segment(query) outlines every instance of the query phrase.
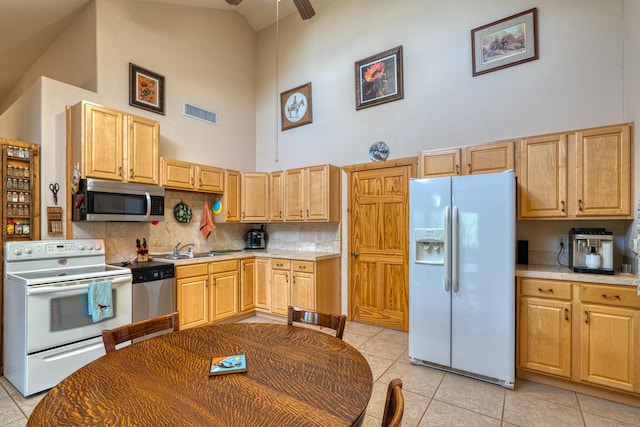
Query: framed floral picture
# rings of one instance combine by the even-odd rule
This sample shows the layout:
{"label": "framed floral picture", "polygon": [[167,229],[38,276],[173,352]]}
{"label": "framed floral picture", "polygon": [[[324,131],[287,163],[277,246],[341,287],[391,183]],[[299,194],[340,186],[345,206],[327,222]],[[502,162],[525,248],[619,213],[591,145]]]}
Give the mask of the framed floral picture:
{"label": "framed floral picture", "polygon": [[355,62],[356,111],[358,110],[388,102],[398,100],[403,98],[403,77],[402,54],[402,45]]}
{"label": "framed floral picture", "polygon": [[155,112],[164,115],[164,76],[155,73],[130,63],[130,81],[129,104],[136,107]]}
{"label": "framed floral picture", "polygon": [[539,57],[537,44],[537,8],[528,10],[471,30],[473,76],[476,76],[538,59]]}
{"label": "framed floral picture", "polygon": [[296,127],[312,123],[312,101],[311,82],[286,91],[280,94],[281,108],[281,123],[283,131]]}

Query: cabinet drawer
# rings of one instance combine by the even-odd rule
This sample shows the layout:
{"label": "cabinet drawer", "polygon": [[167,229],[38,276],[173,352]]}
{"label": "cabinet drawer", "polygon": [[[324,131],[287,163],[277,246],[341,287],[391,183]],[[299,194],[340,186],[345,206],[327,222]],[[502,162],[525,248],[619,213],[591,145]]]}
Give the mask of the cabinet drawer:
{"label": "cabinet drawer", "polygon": [[521,287],[520,291],[522,296],[532,296],[544,298],[571,300],[572,296],[572,284],[569,282],[556,281],[552,280],[530,279],[521,279]]}
{"label": "cabinet drawer", "polygon": [[593,284],[581,284],[581,301],[583,302],[626,307],[640,308],[640,296],[637,295],[637,288],[630,286],[597,285]]}
{"label": "cabinet drawer", "polygon": [[179,279],[188,277],[201,276],[206,276],[208,273],[208,264],[193,264],[195,265],[175,266],[176,277]]}
{"label": "cabinet drawer", "polygon": [[231,260],[229,261],[222,261],[212,262],[210,265],[210,272],[213,274],[222,272],[233,271],[238,270],[238,260]]}
{"label": "cabinet drawer", "polygon": [[291,266],[291,261],[286,259],[272,259],[271,262],[271,267],[272,269],[285,270],[289,270]]}
{"label": "cabinet drawer", "polygon": [[314,262],[306,261],[300,261],[294,260],[293,263],[293,271],[300,272],[307,272],[312,273],[314,270]]}

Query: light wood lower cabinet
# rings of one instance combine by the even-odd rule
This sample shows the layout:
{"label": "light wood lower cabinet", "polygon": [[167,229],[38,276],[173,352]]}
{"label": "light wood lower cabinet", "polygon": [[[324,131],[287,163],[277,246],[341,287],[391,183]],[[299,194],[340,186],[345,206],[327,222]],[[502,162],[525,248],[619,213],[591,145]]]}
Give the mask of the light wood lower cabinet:
{"label": "light wood lower cabinet", "polygon": [[255,259],[255,290],[256,288],[255,304],[256,308],[269,311],[271,306],[271,290],[269,284],[270,284],[268,274],[270,261],[267,259]]}
{"label": "light wood lower cabinet", "polygon": [[616,390],[640,396],[640,364],[638,360],[640,349],[640,301],[635,287],[524,278],[518,278],[519,310],[518,343],[518,361],[519,375],[528,378],[527,372],[548,374],[568,380],[568,384],[575,383],[598,387],[603,390]]}
{"label": "light wood lower cabinet", "polygon": [[286,315],[287,313],[287,308],[290,303],[290,289],[291,261],[287,259],[271,259],[271,312],[275,314]]}
{"label": "light wood lower cabinet", "polygon": [[196,265],[175,266],[177,293],[177,309],[180,315],[180,330],[207,324],[209,320],[208,315],[208,283],[209,277],[208,264],[194,264]]}
{"label": "light wood lower cabinet", "polygon": [[241,265],[241,278],[240,301],[240,312],[246,312],[252,310],[256,307],[256,295],[257,297],[256,280],[256,259],[244,259],[240,261]]}
{"label": "light wood lower cabinet", "polygon": [[216,321],[237,315],[239,306],[239,283],[238,260],[231,260],[229,261],[223,261],[213,262],[209,264],[210,277],[209,302],[209,317],[210,321]]}

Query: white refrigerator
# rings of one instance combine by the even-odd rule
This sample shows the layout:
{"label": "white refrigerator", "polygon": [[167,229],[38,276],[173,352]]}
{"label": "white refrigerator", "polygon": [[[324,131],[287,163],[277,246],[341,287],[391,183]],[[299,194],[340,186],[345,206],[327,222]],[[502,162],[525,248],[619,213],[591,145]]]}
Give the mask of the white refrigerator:
{"label": "white refrigerator", "polygon": [[425,365],[477,378],[513,389],[515,384],[515,181],[513,170],[500,173],[411,180],[409,197],[410,217],[409,318],[409,358],[412,363]]}

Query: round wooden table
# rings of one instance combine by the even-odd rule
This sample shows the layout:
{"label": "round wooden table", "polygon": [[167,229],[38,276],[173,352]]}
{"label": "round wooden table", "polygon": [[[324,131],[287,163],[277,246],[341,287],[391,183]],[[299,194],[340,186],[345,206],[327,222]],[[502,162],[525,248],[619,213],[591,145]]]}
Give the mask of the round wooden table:
{"label": "round wooden table", "polygon": [[[261,323],[237,323],[188,329],[145,340],[106,355],[79,369],[50,390],[37,405],[28,420],[27,426],[328,426],[346,426],[361,423],[372,392],[373,381],[371,369],[362,355],[346,342],[329,335],[302,327]],[[247,372],[213,376],[207,375],[211,357],[246,354]]]}

